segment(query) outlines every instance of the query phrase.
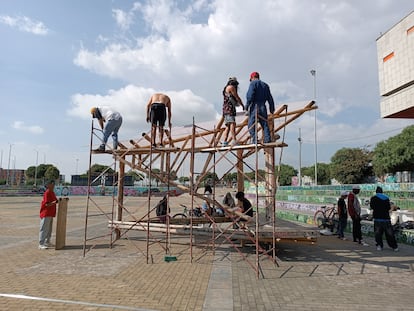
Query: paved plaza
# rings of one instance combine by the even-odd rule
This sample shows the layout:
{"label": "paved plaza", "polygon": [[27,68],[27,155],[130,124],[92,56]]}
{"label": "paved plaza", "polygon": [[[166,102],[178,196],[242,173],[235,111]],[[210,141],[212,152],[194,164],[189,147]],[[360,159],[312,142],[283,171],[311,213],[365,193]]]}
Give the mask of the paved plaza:
{"label": "paved plaza", "polygon": [[[261,273],[259,278],[250,264],[255,264],[255,247],[247,244],[242,249],[245,259],[227,244],[216,244],[215,252],[194,240],[192,263],[190,259],[189,238],[172,237],[171,253],[178,261],[166,262],[163,243],[150,243],[147,264],[145,235],[141,232],[132,232],[109,248],[109,238],[103,238],[87,242],[88,246],[95,245],[83,257],[86,197],[71,197],[69,201],[67,225],[66,247],[62,250],[38,250],[39,207],[40,197],[0,197],[0,310],[222,310],[414,310],[414,247],[400,244],[400,252],[394,252],[386,247],[381,251],[377,251],[372,238],[367,239],[369,246],[361,246],[349,241],[341,241],[333,236],[321,236],[316,244],[280,243],[277,247],[277,265],[267,258],[260,258]],[[107,221],[99,216],[89,218],[88,234],[97,235],[107,232]],[[136,212],[143,199],[126,198],[130,213]],[[111,197],[96,197],[100,204],[111,205]]]}

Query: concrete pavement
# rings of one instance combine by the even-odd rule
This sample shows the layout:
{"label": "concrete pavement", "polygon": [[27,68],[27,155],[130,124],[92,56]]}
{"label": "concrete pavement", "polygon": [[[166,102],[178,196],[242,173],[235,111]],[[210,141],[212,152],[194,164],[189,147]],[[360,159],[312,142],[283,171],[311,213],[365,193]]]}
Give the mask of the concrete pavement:
{"label": "concrete pavement", "polygon": [[[13,198],[0,198],[0,310],[300,310],[414,310],[412,291],[414,280],[414,247],[400,244],[400,253],[386,248],[382,252],[376,251],[372,238],[367,240],[369,246],[364,247],[349,241],[340,241],[335,236],[321,237],[316,245],[288,243],[278,245],[278,266],[265,258],[261,258],[260,264],[264,278],[257,279],[255,272],[245,260],[227,244],[219,245],[214,255],[211,249],[197,244],[193,248],[193,262],[191,263],[188,239],[172,237],[171,254],[177,257],[177,261],[164,262],[165,252],[161,244],[155,243],[150,246],[151,257],[147,265],[145,256],[146,244],[138,234],[131,232],[127,239],[122,239],[111,249],[106,238],[88,242],[97,245],[83,257],[84,218],[86,198],[69,198],[66,249],[60,250],[38,250],[39,211],[40,197]],[[105,219],[91,221],[90,231],[95,234],[106,232]],[[242,250],[249,262],[255,263],[255,248],[247,244]],[[130,198],[131,209],[139,203]],[[106,204],[110,198],[96,198]]]}

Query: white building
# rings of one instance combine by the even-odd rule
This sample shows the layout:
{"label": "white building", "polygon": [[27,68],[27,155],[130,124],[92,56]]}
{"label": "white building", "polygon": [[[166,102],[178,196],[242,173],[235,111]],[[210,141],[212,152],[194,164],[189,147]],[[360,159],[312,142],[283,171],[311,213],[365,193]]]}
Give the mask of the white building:
{"label": "white building", "polygon": [[414,118],[414,11],[407,16],[377,39],[378,64],[379,74],[379,83],[381,99],[380,108],[381,118]]}

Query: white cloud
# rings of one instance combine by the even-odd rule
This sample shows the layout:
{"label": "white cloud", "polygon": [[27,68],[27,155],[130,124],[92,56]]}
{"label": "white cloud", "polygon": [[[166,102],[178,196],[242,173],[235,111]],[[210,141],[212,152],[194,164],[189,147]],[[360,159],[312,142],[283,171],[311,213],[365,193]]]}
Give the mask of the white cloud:
{"label": "white cloud", "polygon": [[171,98],[172,106],[172,126],[180,126],[188,124],[192,122],[193,115],[198,122],[212,120],[218,117],[213,105],[194,93],[190,90],[172,91],[167,91],[150,89],[129,85],[118,90],[110,90],[107,95],[87,94],[76,94],[72,96],[72,106],[68,111],[69,115],[85,119],[91,119],[90,107],[111,106],[123,115],[123,122],[122,129],[124,136],[131,135],[135,135],[139,131],[145,131],[149,129],[149,125],[146,122],[146,106],[149,99],[154,92],[161,92],[166,94]]}
{"label": "white cloud", "polygon": [[32,126],[24,125],[26,124],[22,121],[15,121],[13,124],[13,128],[19,130],[32,133],[35,134],[42,134],[44,131],[45,130],[41,127],[36,125]]}
{"label": "white cloud", "polygon": [[46,35],[51,31],[40,21],[33,20],[28,17],[24,16],[16,16],[14,17],[6,15],[1,15],[0,18],[0,22],[9,26],[13,28],[15,28],[21,31],[31,33],[37,35]]}
{"label": "white cloud", "polygon": [[134,18],[133,12],[126,12],[122,10],[118,9],[113,9],[112,12],[113,16],[115,19],[118,26],[123,30],[128,30],[133,23],[133,16]]}

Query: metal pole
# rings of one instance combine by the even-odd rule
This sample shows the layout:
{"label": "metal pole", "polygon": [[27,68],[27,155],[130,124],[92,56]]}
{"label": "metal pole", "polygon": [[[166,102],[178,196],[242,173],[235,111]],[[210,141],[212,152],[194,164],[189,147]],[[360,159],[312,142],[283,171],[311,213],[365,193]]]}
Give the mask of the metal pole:
{"label": "metal pole", "polygon": [[10,168],[11,150],[13,145],[13,144],[8,144],[10,145],[9,148],[8,164],[7,174],[6,181],[6,185],[9,185]]}
{"label": "metal pole", "polygon": [[302,141],[301,134],[301,130],[299,127],[299,135],[298,139],[299,143],[299,186],[302,186],[302,182],[301,165],[302,167],[301,152]]}
{"label": "metal pole", "polygon": [[[314,140],[315,144],[314,144],[315,164],[314,166],[315,170],[315,185],[319,184],[318,183],[317,170],[317,117],[316,110],[315,108],[314,121]],[[313,77],[313,89],[314,87],[313,94],[314,100],[316,103],[316,70],[312,69],[310,72]]]}
{"label": "metal pole", "polygon": [[36,159],[35,174],[35,178],[34,185],[36,188],[37,184],[37,174],[38,158],[38,151],[36,150],[35,149],[36,153]]}

